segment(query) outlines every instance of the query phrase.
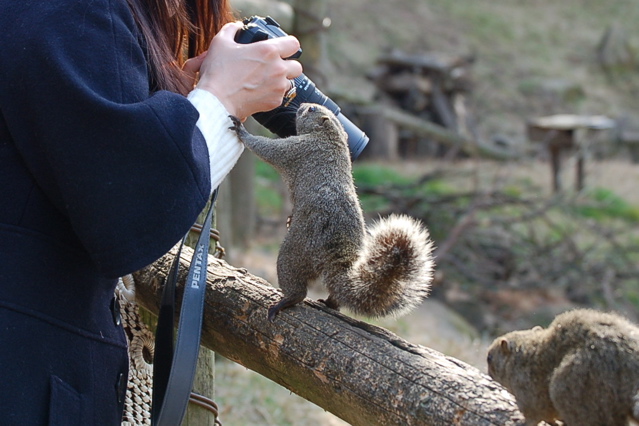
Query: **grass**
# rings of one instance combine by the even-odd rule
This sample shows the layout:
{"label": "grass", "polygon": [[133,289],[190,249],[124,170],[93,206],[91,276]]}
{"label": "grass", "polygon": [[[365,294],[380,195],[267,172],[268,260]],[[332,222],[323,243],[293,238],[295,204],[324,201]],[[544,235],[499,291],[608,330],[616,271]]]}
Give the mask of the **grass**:
{"label": "grass", "polygon": [[631,204],[612,190],[604,188],[592,188],[586,192],[586,197],[594,202],[594,204],[585,204],[577,206],[576,212],[582,216],[594,219],[598,221],[617,219],[632,223],[639,223],[639,207]]}
{"label": "grass", "polygon": [[216,359],[216,402],[219,406],[221,422],[226,426],[244,426],[248,425],[275,426],[297,425],[301,426],[342,425],[346,424],[329,413],[274,383],[268,379],[241,366],[225,359]]}

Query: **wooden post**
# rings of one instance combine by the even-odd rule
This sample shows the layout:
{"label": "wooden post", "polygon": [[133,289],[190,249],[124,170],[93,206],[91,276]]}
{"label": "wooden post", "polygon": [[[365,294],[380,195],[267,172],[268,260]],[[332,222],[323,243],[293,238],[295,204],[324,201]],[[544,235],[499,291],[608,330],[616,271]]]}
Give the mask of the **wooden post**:
{"label": "wooden post", "polygon": [[575,147],[574,130],[549,130],[547,144],[550,155],[552,176],[553,191],[557,193],[561,191],[563,186],[562,182],[563,172],[563,161],[569,151]]}
{"label": "wooden post", "polygon": [[[202,345],[265,376],[354,425],[491,425],[508,426],[525,424],[522,414],[518,411],[513,397],[499,384],[475,368],[430,349],[410,343],[383,329],[358,321],[326,308],[319,303],[307,301],[293,308],[281,312],[273,323],[266,319],[268,307],[280,298],[280,293],[263,280],[242,269],[232,267],[222,260],[209,257],[209,275],[203,327]],[[134,274],[137,297],[141,304],[157,313],[161,284],[175,254],[173,250],[155,263]],[[181,263],[187,265],[193,252],[187,247],[181,257]],[[181,289],[186,278],[185,267],[179,279]]]}
{"label": "wooden post", "polygon": [[[214,400],[215,392],[215,353],[211,350],[205,347],[200,347],[197,366],[197,372],[194,379],[193,390],[194,393],[204,396],[209,399]],[[215,426],[215,417],[210,411],[196,404],[189,403],[184,421],[181,426]]]}
{"label": "wooden post", "polygon": [[396,124],[377,111],[371,110],[361,112],[362,123],[362,127],[370,139],[367,149],[362,152],[361,158],[370,160],[375,159],[381,159],[393,162],[399,160],[399,153],[398,149],[399,141],[399,132]]}

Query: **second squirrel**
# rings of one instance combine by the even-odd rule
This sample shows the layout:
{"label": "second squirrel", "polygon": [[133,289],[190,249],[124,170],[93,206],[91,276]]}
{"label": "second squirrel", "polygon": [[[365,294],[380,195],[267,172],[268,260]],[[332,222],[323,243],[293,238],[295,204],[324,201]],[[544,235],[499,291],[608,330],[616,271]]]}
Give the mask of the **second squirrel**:
{"label": "second squirrel", "polygon": [[514,331],[495,339],[488,351],[488,371],[491,377],[506,387],[514,396],[529,425],[536,425],[542,420],[552,424],[558,419],[568,426],[627,426],[629,417],[639,421],[639,327],[619,315],[586,309],[576,309],[557,316],[547,329],[536,327],[529,330]]}
{"label": "second squirrel", "polygon": [[321,276],[329,294],[324,303],[331,308],[345,306],[356,313],[374,317],[404,313],[415,307],[428,295],[434,263],[431,254],[433,246],[427,230],[416,220],[407,216],[391,215],[367,230],[352,178],[352,169],[346,134],[334,114],[325,107],[313,104],[303,104],[297,112],[296,126],[298,135],[279,139],[251,135],[235,117],[231,117],[240,140],[252,151],[278,171],[289,188],[293,206],[289,229],[280,249],[277,262],[278,282],[285,296],[268,310],[268,317],[271,322],[281,310],[299,303],[306,297],[308,284]]}

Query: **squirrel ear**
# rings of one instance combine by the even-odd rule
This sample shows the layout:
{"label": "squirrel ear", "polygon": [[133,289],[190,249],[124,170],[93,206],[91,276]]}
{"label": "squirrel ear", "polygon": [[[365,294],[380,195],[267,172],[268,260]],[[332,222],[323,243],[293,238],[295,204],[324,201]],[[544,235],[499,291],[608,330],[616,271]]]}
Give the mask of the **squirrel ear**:
{"label": "squirrel ear", "polygon": [[322,121],[322,124],[324,124],[331,119],[330,118],[330,117],[326,115],[325,115],[321,117]]}
{"label": "squirrel ear", "polygon": [[543,327],[541,326],[535,326],[531,329],[534,331],[539,331],[543,330]]}
{"label": "squirrel ear", "polygon": [[505,354],[509,354],[511,351],[511,349],[509,343],[507,339],[503,338],[504,339],[501,339],[499,344],[500,344],[501,351]]}

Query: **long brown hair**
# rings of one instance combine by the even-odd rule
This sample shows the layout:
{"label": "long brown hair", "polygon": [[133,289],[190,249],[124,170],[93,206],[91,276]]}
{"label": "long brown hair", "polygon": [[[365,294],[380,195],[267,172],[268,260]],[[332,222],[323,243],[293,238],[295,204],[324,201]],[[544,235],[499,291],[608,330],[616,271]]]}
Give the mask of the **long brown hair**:
{"label": "long brown hair", "polygon": [[220,30],[223,25],[234,19],[233,12],[228,0],[127,0],[136,21],[146,41],[150,64],[151,77],[156,88],[186,94],[192,88],[184,86],[182,78],[182,65],[187,58],[199,55],[207,49],[212,37]]}

